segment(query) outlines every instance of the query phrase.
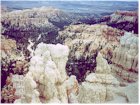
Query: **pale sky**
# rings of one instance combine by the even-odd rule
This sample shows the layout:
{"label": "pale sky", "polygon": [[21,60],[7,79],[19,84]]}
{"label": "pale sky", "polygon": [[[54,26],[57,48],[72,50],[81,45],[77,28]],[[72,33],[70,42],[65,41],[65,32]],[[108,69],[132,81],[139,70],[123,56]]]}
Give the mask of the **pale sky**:
{"label": "pale sky", "polygon": [[139,1],[137,0],[0,0],[3,1]]}

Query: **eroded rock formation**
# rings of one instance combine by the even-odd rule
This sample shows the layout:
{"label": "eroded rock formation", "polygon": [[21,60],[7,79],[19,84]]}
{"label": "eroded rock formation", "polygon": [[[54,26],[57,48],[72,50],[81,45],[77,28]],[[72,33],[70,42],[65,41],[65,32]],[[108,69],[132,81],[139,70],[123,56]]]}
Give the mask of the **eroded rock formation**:
{"label": "eroded rock formation", "polygon": [[[121,100],[120,103],[134,102],[138,102],[138,98],[136,99],[132,99],[132,100],[128,97],[133,97],[128,92],[127,94],[127,90],[130,86],[134,87],[131,92],[135,92],[139,90],[135,89],[138,87],[138,82],[137,84],[138,78],[138,39],[137,35],[129,32],[123,31],[109,27],[105,25],[72,25],[68,27],[65,30],[60,32],[59,35],[58,39],[59,39],[66,45],[70,48],[70,54],[69,56],[70,62],[67,62],[67,65],[68,75],[74,74],[80,82],[79,77],[83,79],[82,85],[80,87],[80,91],[78,97],[79,102],[84,103],[95,103],[112,102],[119,103],[119,100]],[[91,90],[95,94],[95,95],[91,94]],[[139,95],[135,94],[134,97]],[[75,71],[79,71],[76,74]],[[99,69],[101,71],[98,73]],[[94,65],[95,66],[91,66],[89,65]],[[102,55],[102,57],[100,56],[98,55]],[[81,61],[85,61],[84,63]],[[80,60],[83,59],[84,57],[84,60]],[[97,92],[98,95],[96,95]],[[77,65],[79,66],[74,66]]]}
{"label": "eroded rock formation", "polygon": [[112,65],[112,70],[118,74],[122,79],[127,81],[130,82],[136,82],[138,79],[138,37],[132,34],[133,33],[127,33],[127,32],[123,35],[125,36],[122,36],[120,40],[120,44],[119,47],[115,48],[115,50],[113,52],[113,56],[111,60],[113,64]]}
{"label": "eroded rock formation", "polygon": [[124,34],[124,32],[107,26],[108,25],[98,25],[100,24],[92,25],[85,25],[81,24],[83,25],[72,25],[68,27],[63,31],[59,32],[59,36],[58,39],[70,48],[69,60],[67,64],[67,71],[69,71],[72,73],[68,75],[72,75],[71,74],[77,75],[79,81],[84,81],[85,76],[86,78],[85,74],[89,72],[93,72],[96,70],[94,69],[96,66],[96,60],[97,52],[100,51],[100,52],[108,61],[109,63],[111,60],[113,51],[119,44],[120,37]]}
{"label": "eroded rock formation", "polygon": [[16,54],[16,48],[17,50],[16,41],[14,40],[6,38],[4,35],[1,35],[1,44],[2,42],[1,46],[0,50],[1,49],[2,58],[11,57],[9,58],[13,57],[14,58]]}
{"label": "eroded rock formation", "polygon": [[[29,38],[36,43],[33,45],[35,46],[41,42],[50,43],[56,43],[55,40],[58,31],[66,25],[70,24],[72,21],[68,14],[58,9],[53,8],[49,7],[48,8],[44,7],[40,7],[42,8],[37,8],[21,10],[18,10],[4,13],[1,18],[2,34],[7,36],[17,41],[19,49],[24,51],[25,52],[26,52]],[[40,39],[39,37],[40,35]]]}
{"label": "eroded rock formation", "polygon": [[138,11],[117,11],[112,14],[108,16],[105,16],[100,19],[99,18],[99,23],[101,22],[102,24],[106,24],[113,27],[123,30],[129,31],[129,32],[133,31],[134,33],[138,34]]}
{"label": "eroded rock formation", "polygon": [[[124,85],[122,87],[122,80],[118,79],[117,77],[112,74],[110,66],[107,62],[102,56],[99,52],[98,55],[96,58],[97,65],[96,68],[96,72],[94,73],[89,74],[86,78],[85,82],[82,83],[80,87],[78,98],[78,101],[81,103],[128,103],[137,103],[138,101],[138,84],[137,82],[133,83],[128,83],[130,84]],[[135,78],[134,76],[133,78]],[[137,80],[138,82],[138,79]]]}
{"label": "eroded rock formation", "polygon": [[1,88],[2,92],[1,95],[2,97],[1,102],[4,103],[11,103],[15,101],[15,100],[18,96],[15,94],[16,90],[13,85],[12,78],[13,76],[10,75],[15,75],[15,74],[19,75],[23,75],[27,73],[28,71],[28,58],[27,60],[23,53],[23,52],[17,49],[17,44],[15,40],[4,37],[6,36],[1,35],[1,46],[0,50],[1,54]]}
{"label": "eroded rock formation", "polygon": [[50,7],[39,7],[41,8],[36,8],[20,10],[16,10],[9,12],[5,12],[2,14],[1,21],[1,25],[2,31],[1,29],[2,34],[7,36],[17,41],[19,49],[24,50],[22,51],[27,50],[28,41],[29,37],[33,42],[35,42],[34,46],[35,46],[41,42],[48,43],[57,43],[56,38],[59,30],[61,30],[66,26],[70,24],[76,24],[83,17],[78,15],[77,17],[76,15],[67,13],[59,9],[54,8]]}
{"label": "eroded rock formation", "polygon": [[30,64],[29,71],[26,75],[24,79],[24,90],[25,92],[21,98],[15,101],[16,104],[17,102],[24,103],[68,103],[68,101],[71,102],[76,102],[75,98],[77,94],[78,90],[78,83],[75,76],[71,76],[70,78],[66,75],[66,71],[65,69],[66,63],[68,59],[69,50],[68,47],[60,44],[55,45],[49,44],[40,43],[37,47],[34,53],[34,55],[31,59]]}
{"label": "eroded rock formation", "polygon": [[[110,16],[105,17],[105,21],[107,25],[103,25],[104,23],[92,25],[81,24],[79,25],[72,25],[65,27],[63,26],[78,22],[69,15],[57,9],[53,8],[46,8],[44,7],[38,8],[8,12],[4,13],[1,21],[2,29],[2,34],[6,34],[1,36],[1,50],[2,58],[1,56],[2,66],[2,100],[7,103],[9,102],[22,103],[113,103],[111,102],[117,103],[121,102],[128,103],[138,103],[138,35],[124,31],[125,30],[130,31],[134,30],[135,33],[137,33],[137,26],[138,22],[137,17],[138,17],[136,12],[116,12]],[[55,43],[56,40],[62,43],[65,45],[57,44],[57,45],[41,43],[39,42],[44,42]],[[56,38],[58,30],[65,28],[65,29],[60,31],[58,37]],[[119,30],[115,28],[124,29],[123,30]],[[106,26],[108,25],[113,27]],[[11,77],[11,73],[13,74]]]}
{"label": "eroded rock formation", "polygon": [[96,58],[97,65],[96,68],[95,73],[92,73],[87,76],[85,82],[83,82],[80,89],[78,98],[80,103],[103,103],[109,100],[112,100],[114,97],[114,89],[112,89],[117,87],[118,85],[119,87],[119,83],[116,78],[111,75],[111,69],[107,62],[102,56],[99,52],[98,55]]}

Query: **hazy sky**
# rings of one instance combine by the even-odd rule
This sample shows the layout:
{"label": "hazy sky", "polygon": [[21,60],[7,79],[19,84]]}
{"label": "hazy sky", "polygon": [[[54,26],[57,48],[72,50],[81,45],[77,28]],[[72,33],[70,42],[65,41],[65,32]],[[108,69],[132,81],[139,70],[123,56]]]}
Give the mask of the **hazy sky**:
{"label": "hazy sky", "polygon": [[137,0],[0,0],[3,1],[139,1]]}

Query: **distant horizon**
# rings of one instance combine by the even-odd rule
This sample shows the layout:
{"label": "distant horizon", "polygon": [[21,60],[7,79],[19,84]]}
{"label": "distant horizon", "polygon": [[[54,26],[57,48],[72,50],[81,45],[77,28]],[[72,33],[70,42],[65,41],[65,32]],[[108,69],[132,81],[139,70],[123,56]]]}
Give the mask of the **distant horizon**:
{"label": "distant horizon", "polygon": [[137,1],[138,3],[138,0],[0,0],[3,1],[121,1],[132,2],[136,2]]}

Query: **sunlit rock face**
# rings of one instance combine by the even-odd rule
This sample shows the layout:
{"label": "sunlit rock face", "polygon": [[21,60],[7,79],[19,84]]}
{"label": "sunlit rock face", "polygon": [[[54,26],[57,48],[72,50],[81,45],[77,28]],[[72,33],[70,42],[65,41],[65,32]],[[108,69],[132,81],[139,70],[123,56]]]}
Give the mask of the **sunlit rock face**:
{"label": "sunlit rock face", "polygon": [[[97,64],[95,73],[91,73],[88,75],[87,76],[85,81],[83,82],[82,83],[80,87],[78,97],[78,101],[81,103],[137,103],[138,101],[138,79],[136,79],[136,82],[132,81],[135,83],[124,83],[124,82],[123,80],[119,79],[118,78],[118,77],[111,72],[111,67],[107,62],[102,56],[99,52],[98,55],[96,58],[96,60]],[[134,76],[133,76],[129,78],[138,78]],[[123,86],[122,84],[123,82],[124,84]],[[138,76],[138,75],[139,74],[135,75]]]}
{"label": "sunlit rock face", "polygon": [[[1,86],[1,102],[4,103],[13,103],[17,98],[18,100],[18,94],[15,93],[18,92],[21,90],[18,91],[17,88],[19,89],[20,87],[15,88],[13,85],[13,83],[12,79],[15,75],[20,76],[18,75],[23,75],[28,72],[28,62],[26,58],[23,54],[21,50],[20,52],[17,48],[17,44],[15,40],[8,38],[3,35],[1,35],[1,44],[0,48],[1,56]],[[20,82],[20,80],[19,78],[17,81],[17,83],[19,79]]]}
{"label": "sunlit rock face", "polygon": [[77,77],[73,75],[71,76],[70,77],[67,81],[66,79],[66,83],[67,87],[66,85],[67,90],[68,100],[69,103],[78,103],[77,94],[78,96],[79,90],[79,86],[78,82],[76,78]]}
{"label": "sunlit rock face", "polygon": [[[137,34],[135,34],[128,32],[109,27],[106,25],[101,25],[95,24],[97,25],[71,25],[65,29],[66,30],[60,32],[59,35],[58,39],[61,41],[70,48],[69,60],[68,60],[66,68],[68,72],[68,75],[75,74],[79,82],[81,82],[78,98],[79,103],[105,103],[103,102],[112,103],[127,103],[138,102],[138,99],[137,94],[130,96],[131,92],[138,92],[138,88],[137,90],[138,85],[137,80],[138,82],[138,39]],[[126,93],[129,87],[134,87],[130,93]],[[133,96],[137,98],[136,99],[132,99],[128,98]],[[92,94],[95,93],[95,95]]]}
{"label": "sunlit rock face", "polygon": [[[8,38],[3,35],[1,35],[1,47],[0,45],[1,59],[0,57],[1,61],[1,65],[2,75],[3,73],[2,77],[3,77],[2,79],[7,77],[10,74],[8,73],[12,73],[16,74],[14,73],[20,74],[18,73],[24,74],[22,73],[27,72],[27,68],[28,64],[26,63],[28,63],[26,58],[22,52],[23,51],[19,51],[17,48],[17,44],[15,40]],[[5,83],[4,80],[2,84]],[[2,86],[3,88],[3,85]]]}
{"label": "sunlit rock face", "polygon": [[120,29],[123,29],[127,31],[132,31],[136,33],[138,33],[138,12],[136,11],[137,12],[133,11],[132,12],[130,11],[119,11],[115,12],[115,13],[111,15],[111,19],[109,24],[111,24],[111,26],[115,26]]}
{"label": "sunlit rock face", "polygon": [[22,103],[68,103],[68,101],[72,102],[76,102],[75,98],[74,99],[70,97],[75,97],[76,97],[78,90],[78,83],[75,76],[73,76],[69,78],[66,74],[65,66],[68,59],[69,50],[68,47],[60,44],[55,45],[51,44],[48,44],[40,43],[37,47],[35,51],[34,50],[34,55],[31,59],[30,64],[29,71],[26,75],[24,79],[24,89],[25,93],[21,98],[21,99],[16,100],[15,103],[21,102]]}
{"label": "sunlit rock face", "polygon": [[5,57],[14,58],[15,55],[16,57],[16,52],[17,48],[16,41],[11,39],[6,38],[4,35],[1,35],[1,46],[0,51],[1,49],[1,54],[2,58],[7,58]]}
{"label": "sunlit rock face", "polygon": [[[9,76],[5,75],[5,78],[7,76],[7,78],[6,78],[6,83],[3,88],[3,86],[1,87],[2,89],[1,89],[1,101],[2,103],[13,103],[15,100],[19,98],[16,93],[16,88],[15,87],[13,87],[13,81],[12,81],[12,73],[10,73],[10,75],[8,75]],[[2,71],[2,75],[4,75]],[[4,82],[4,81],[1,81]],[[2,80],[4,80],[2,79]],[[19,88],[19,87],[18,88]]]}
{"label": "sunlit rock face", "polygon": [[114,49],[119,45],[120,37],[123,36],[124,32],[120,30],[109,27],[106,25],[98,25],[100,24],[92,25],[88,25],[83,24],[79,25],[71,25],[67,27],[64,31],[59,32],[59,34],[58,38],[63,44],[67,45],[70,49],[69,59],[67,63],[67,70],[69,74],[68,75],[74,74],[75,75],[76,75],[78,80],[83,82],[86,76],[89,72],[93,72],[95,71],[96,63],[96,57],[99,50],[100,52],[104,58],[108,60],[108,62],[111,62],[112,54]]}
{"label": "sunlit rock face", "polygon": [[12,72],[15,73],[21,72],[21,74],[24,70],[27,71],[27,60],[22,51],[18,50],[17,48],[17,44],[15,40],[8,38],[7,38],[3,35],[1,35],[1,47],[0,45],[1,58],[0,58],[2,62],[1,61],[2,65],[2,69],[3,71],[7,71],[8,73],[8,71],[12,73]]}
{"label": "sunlit rock face", "polygon": [[112,62],[112,70],[118,74],[120,78],[121,77],[124,81],[125,80],[129,82],[134,82],[138,80],[138,37],[131,33],[127,33],[127,32],[123,35],[125,36],[122,36],[120,40],[120,44],[119,47],[115,48],[115,50],[113,52],[113,56],[111,60]]}
{"label": "sunlit rock face", "polygon": [[[16,10],[9,12],[3,12],[2,16],[1,17],[1,29],[2,34],[7,36],[17,41],[19,48],[23,50],[26,50],[28,44],[28,40],[29,38],[36,43],[33,45],[35,46],[41,42],[48,43],[57,43],[56,38],[58,34],[58,31],[63,29],[64,27],[69,25],[70,24],[75,24],[83,18],[83,16],[71,14],[56,8],[50,7],[39,7],[41,8],[36,8],[20,10]],[[3,6],[2,10],[5,11],[4,7]]]}
{"label": "sunlit rock face", "polygon": [[35,46],[41,42],[50,43],[56,43],[55,40],[58,31],[64,27],[65,25],[69,25],[72,21],[71,17],[66,13],[58,9],[49,7],[40,7],[42,8],[37,8],[21,10],[17,10],[3,13],[2,17],[1,18],[2,34],[7,36],[17,41],[19,49],[23,50],[25,51],[27,47],[29,38],[36,43],[33,45]]}
{"label": "sunlit rock face", "polygon": [[[60,28],[64,28],[63,26],[72,22],[68,15],[57,9],[51,8],[46,8],[37,8],[11,12],[5,13],[2,17],[2,33],[7,35],[2,35],[2,43],[1,47],[2,61],[2,81],[2,98],[4,102],[17,103],[138,103],[138,35],[124,31],[101,24],[89,25],[82,24],[80,25],[71,25],[67,27],[62,31],[60,31],[58,37],[54,36],[53,35],[58,32]],[[132,27],[135,27],[135,22],[137,25],[137,14],[133,13],[125,12],[117,12],[110,16],[109,20],[113,24],[121,24],[126,22],[131,23],[130,27],[118,25],[118,28],[122,29],[122,26],[126,31],[127,29],[134,30]],[[38,44],[40,42],[48,42],[55,43],[54,41],[49,39],[54,39],[64,44],[64,45],[59,44],[55,45],[42,43]],[[26,58],[21,50],[30,53],[31,60],[26,61]],[[37,49],[32,47],[37,44]],[[12,96],[7,96],[12,93]],[[10,75],[11,72],[13,76]],[[26,48],[24,44],[26,44]],[[12,90],[11,92],[10,87]]]}
{"label": "sunlit rock face", "polygon": [[116,78],[112,76],[111,71],[111,69],[107,62],[102,56],[99,52],[98,55],[96,58],[96,60],[97,64],[95,73],[90,73],[86,78],[85,82],[82,83],[79,93],[78,98],[80,103],[103,103],[109,100],[113,100],[114,96],[114,91],[117,86],[119,86],[119,83]]}
{"label": "sunlit rock face", "polygon": [[116,28],[123,30],[129,31],[132,32],[132,31],[137,34],[138,34],[138,11],[117,11],[112,14],[108,16],[103,17],[100,19],[98,20],[101,22],[108,25],[113,27]]}

